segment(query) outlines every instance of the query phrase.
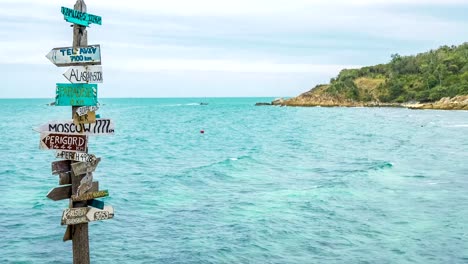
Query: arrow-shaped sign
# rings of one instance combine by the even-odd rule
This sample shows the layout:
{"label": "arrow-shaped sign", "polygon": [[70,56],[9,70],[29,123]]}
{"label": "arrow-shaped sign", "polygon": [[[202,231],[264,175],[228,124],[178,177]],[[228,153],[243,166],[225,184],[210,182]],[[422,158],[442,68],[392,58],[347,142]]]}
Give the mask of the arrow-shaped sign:
{"label": "arrow-shaped sign", "polygon": [[[72,186],[70,185],[66,185],[64,186],[56,187],[49,191],[48,195],[47,193],[47,198],[48,198],[55,201],[60,200],[67,199],[71,197],[72,193]],[[97,192],[99,188],[99,183],[97,182],[93,182],[92,187],[89,191],[93,192]]]}
{"label": "arrow-shaped sign", "polygon": [[76,10],[64,7],[61,7],[61,12],[64,16],[64,19],[68,22],[84,26],[89,26],[89,24],[95,24],[102,25],[102,18],[99,16],[94,15]]}
{"label": "arrow-shaped sign", "polygon": [[86,152],[87,146],[87,135],[78,135],[58,133],[49,133],[45,132],[41,133],[40,142],[40,149],[53,150],[53,149],[60,150],[67,147],[70,151],[82,152]]}
{"label": "arrow-shaped sign", "polygon": [[51,121],[38,127],[33,129],[37,132],[51,132],[72,134],[83,135],[114,135],[114,122],[110,119],[98,118],[95,123],[89,124],[76,124],[71,120],[55,121]]}
{"label": "arrow-shaped sign", "polygon": [[109,219],[113,218],[114,214],[114,210],[112,206],[104,206],[104,209],[102,210],[95,208],[90,207],[72,208],[66,208],[63,212],[61,223],[63,225],[72,225],[91,222],[92,221],[96,221]]}
{"label": "arrow-shaped sign", "polygon": [[90,66],[79,66],[71,67],[63,74],[65,78],[71,82],[72,83],[102,83],[103,81],[103,76],[102,67],[100,66],[92,66],[88,65]]}
{"label": "arrow-shaped sign", "polygon": [[91,192],[85,193],[79,196],[72,195],[71,197],[72,201],[76,202],[81,201],[91,200],[92,199],[105,197],[109,195],[109,194],[108,190],[102,190],[104,191]]}
{"label": "arrow-shaped sign", "polygon": [[94,172],[97,166],[101,160],[101,158],[96,158],[95,160],[88,162],[79,162],[71,164],[71,166],[73,173],[77,176],[83,174]]}
{"label": "arrow-shaped sign", "polygon": [[100,45],[89,45],[91,46],[77,47],[76,48],[70,47],[61,47],[52,49],[46,56],[52,63],[59,67],[68,66],[73,66],[96,65],[101,65],[101,58]]}

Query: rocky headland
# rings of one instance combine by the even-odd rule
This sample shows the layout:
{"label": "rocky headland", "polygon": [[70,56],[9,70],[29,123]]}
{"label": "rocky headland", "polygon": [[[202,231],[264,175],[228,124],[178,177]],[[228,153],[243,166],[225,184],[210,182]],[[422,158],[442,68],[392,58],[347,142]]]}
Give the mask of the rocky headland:
{"label": "rocky headland", "polygon": [[279,98],[269,103],[259,103],[259,105],[299,106],[310,107],[318,106],[327,107],[404,107],[412,109],[434,109],[457,110],[468,110],[468,42],[457,46],[443,46],[438,49],[412,56],[401,56],[397,54],[391,55],[392,59],[389,63],[355,69],[343,69],[336,78],[332,78],[329,84],[322,84],[296,97],[288,99]]}

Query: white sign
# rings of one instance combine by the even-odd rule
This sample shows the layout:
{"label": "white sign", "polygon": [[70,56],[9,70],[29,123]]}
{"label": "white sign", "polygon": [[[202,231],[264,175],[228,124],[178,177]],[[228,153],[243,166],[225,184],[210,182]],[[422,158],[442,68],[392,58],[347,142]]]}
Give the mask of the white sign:
{"label": "white sign", "polygon": [[102,83],[103,81],[103,76],[102,67],[100,66],[93,66],[89,65],[91,66],[77,66],[71,67],[63,74],[65,78],[71,82],[72,83]]}
{"label": "white sign", "polygon": [[100,108],[97,106],[83,106],[81,107],[80,107],[76,109],[76,113],[80,116],[82,116],[88,113],[89,112],[97,111]]}
{"label": "white sign", "polygon": [[74,47],[53,48],[46,56],[52,63],[59,67],[64,66],[94,65],[101,65],[101,60],[100,45],[91,45],[89,46],[72,48]]}
{"label": "white sign", "polygon": [[95,160],[96,160],[96,156],[92,154],[82,153],[72,152],[59,150],[59,151],[56,152],[56,158],[61,158],[67,160],[71,160],[81,162],[91,162]]}
{"label": "white sign", "polygon": [[63,212],[61,224],[64,225],[71,225],[91,222],[92,221],[96,221],[109,219],[113,218],[114,214],[114,210],[112,206],[104,206],[103,210],[91,207],[73,208],[69,208],[64,210]]}
{"label": "white sign", "polygon": [[106,119],[98,118],[95,123],[85,124],[74,124],[73,120],[67,121],[52,121],[39,127],[34,129],[35,131],[40,132],[47,132],[64,133],[78,135],[114,135],[114,122],[110,119]]}

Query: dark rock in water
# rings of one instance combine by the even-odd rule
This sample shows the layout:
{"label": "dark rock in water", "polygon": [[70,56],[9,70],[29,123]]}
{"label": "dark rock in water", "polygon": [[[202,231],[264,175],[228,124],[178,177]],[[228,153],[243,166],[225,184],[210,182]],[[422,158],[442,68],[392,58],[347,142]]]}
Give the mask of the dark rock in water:
{"label": "dark rock in water", "polygon": [[271,105],[283,105],[285,101],[283,98],[278,98],[274,100],[271,102]]}
{"label": "dark rock in water", "polygon": [[264,106],[271,105],[271,103],[261,102],[259,102],[254,105],[256,106]]}

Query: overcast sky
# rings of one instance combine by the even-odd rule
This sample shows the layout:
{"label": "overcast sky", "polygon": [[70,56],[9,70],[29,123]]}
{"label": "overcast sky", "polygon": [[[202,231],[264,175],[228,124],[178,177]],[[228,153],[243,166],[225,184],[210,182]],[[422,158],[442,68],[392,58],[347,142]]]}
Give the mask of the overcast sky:
{"label": "overcast sky", "polygon": [[[444,45],[458,45],[468,40],[468,0],[328,0],[324,1],[304,0],[147,0],[85,0],[88,12],[102,17],[102,26],[92,25],[88,30],[88,44],[101,44],[104,78],[104,83],[99,85],[99,97],[151,97],[294,96],[306,91],[320,83],[325,83],[342,69],[389,62],[392,52],[408,56]],[[75,0],[0,0],[0,76],[3,81],[0,87],[0,98],[54,98],[56,82],[68,82],[62,75],[68,68],[54,66],[45,56],[52,48],[72,45],[72,29],[60,12],[60,6],[73,8]]]}

